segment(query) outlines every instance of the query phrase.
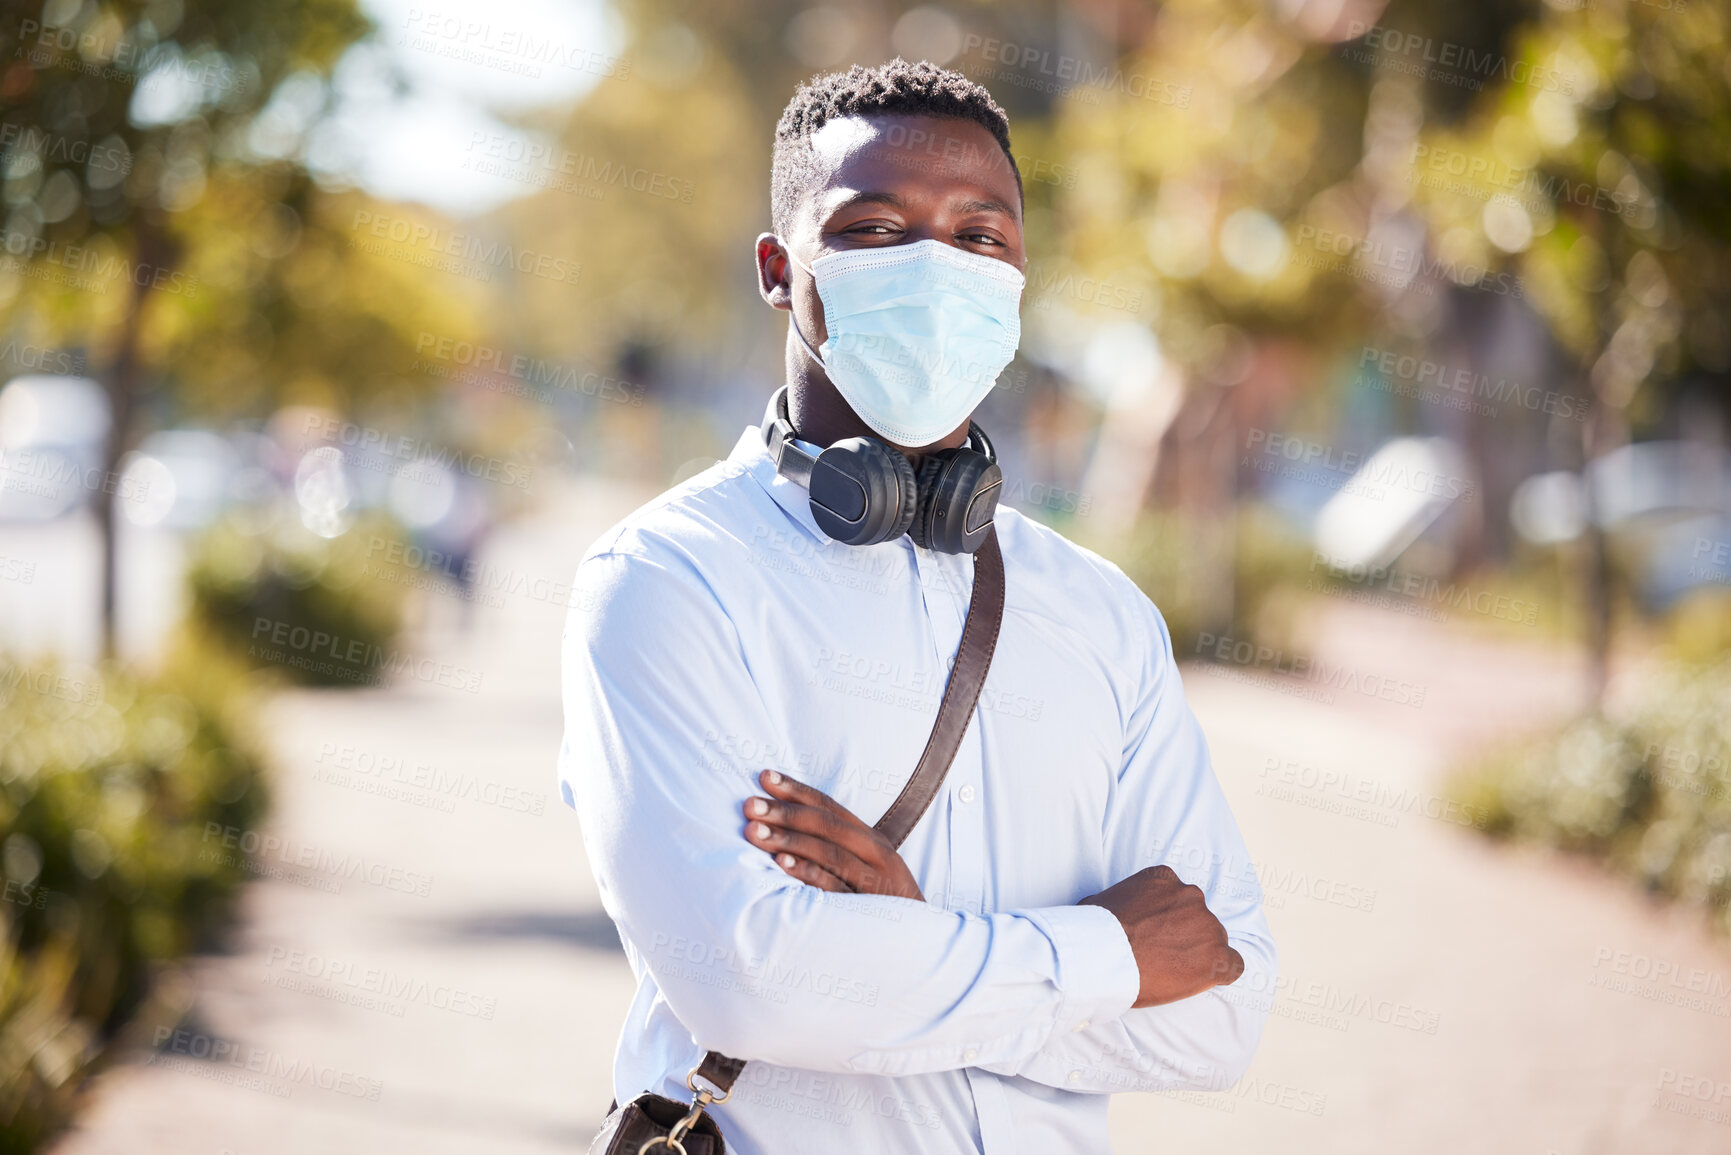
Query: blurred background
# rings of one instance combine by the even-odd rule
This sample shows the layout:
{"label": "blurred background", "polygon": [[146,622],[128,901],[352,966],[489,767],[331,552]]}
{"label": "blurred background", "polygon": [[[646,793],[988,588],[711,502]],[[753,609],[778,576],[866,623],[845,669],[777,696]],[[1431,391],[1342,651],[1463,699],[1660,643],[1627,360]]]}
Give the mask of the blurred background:
{"label": "blurred background", "polygon": [[1731,5],[1721,0],[1052,0],[758,1],[20,0],[0,10],[0,1150],[233,1152],[583,1149],[601,1117],[631,978],[584,863],[576,821],[550,792],[559,737],[558,644],[573,566],[597,532],[726,453],[781,377],[786,320],[757,299],[750,248],[765,228],[772,128],[797,83],[815,73],[904,55],[964,71],[1008,109],[1025,192],[1029,264],[1022,349],[978,414],[1002,453],[1008,502],[1121,564],[1160,606],[1265,893],[1283,964],[1257,1064],[1233,1092],[1118,1096],[1112,1107],[1117,1150],[1723,1152],[1731,1118]]}

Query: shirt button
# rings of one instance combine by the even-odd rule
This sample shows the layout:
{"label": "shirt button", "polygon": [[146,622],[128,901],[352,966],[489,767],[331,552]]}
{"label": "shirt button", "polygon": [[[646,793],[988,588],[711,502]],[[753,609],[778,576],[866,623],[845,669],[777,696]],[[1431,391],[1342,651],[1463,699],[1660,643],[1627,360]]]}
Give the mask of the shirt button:
{"label": "shirt button", "polygon": [[1071,1083],[1078,1083],[1081,1078],[1081,1072],[1078,1070],[1072,1070],[1068,1076],[1068,1081]]}
{"label": "shirt button", "polygon": [[1078,1032],[1086,1030],[1092,1023],[1088,1020],[1083,1020],[1073,1027],[1073,1031]]}
{"label": "shirt button", "polygon": [[977,1058],[978,1052],[976,1048],[968,1048],[963,1055],[964,1061],[971,1062]]}
{"label": "shirt button", "polygon": [[975,792],[974,787],[970,784],[966,784],[961,787],[958,793],[960,800],[964,803],[971,803],[975,797]]}

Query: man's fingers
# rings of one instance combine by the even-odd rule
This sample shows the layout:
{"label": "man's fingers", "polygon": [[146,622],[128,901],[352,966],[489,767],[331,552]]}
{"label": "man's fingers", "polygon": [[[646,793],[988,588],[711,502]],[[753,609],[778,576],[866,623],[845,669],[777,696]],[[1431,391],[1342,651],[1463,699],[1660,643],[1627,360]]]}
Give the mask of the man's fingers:
{"label": "man's fingers", "polygon": [[773,853],[786,852],[811,862],[829,871],[851,886],[857,887],[870,873],[856,857],[834,843],[817,837],[758,821],[747,823],[746,838],[753,844]]}
{"label": "man's fingers", "polygon": [[804,804],[753,797],[747,800],[744,812],[748,818],[761,820],[769,824],[838,840],[848,833],[836,824],[836,820],[826,811]]}
{"label": "man's fingers", "polygon": [[784,852],[772,856],[780,868],[793,878],[823,890],[833,892],[848,892],[853,890],[838,877],[814,863],[791,854]]}
{"label": "man's fingers", "polygon": [[1245,969],[1245,964],[1241,955],[1233,948],[1227,946],[1216,960],[1214,967],[1215,975],[1215,985],[1231,985],[1241,977]]}
{"label": "man's fingers", "polygon": [[865,859],[878,857],[884,849],[872,830],[849,813],[830,802],[830,808],[822,808],[797,802],[752,798],[745,801],[744,812],[748,819],[760,820],[768,824],[810,835],[838,844],[856,856]]}
{"label": "man's fingers", "polygon": [[776,771],[763,770],[759,779],[769,798],[751,797],[741,807],[747,820],[746,839],[773,854],[786,853],[832,875],[847,890],[922,899],[921,891],[893,846],[867,824],[825,794]]}
{"label": "man's fingers", "polygon": [[836,815],[843,816],[862,826],[866,825],[824,792],[799,782],[785,774],[771,770],[765,770],[760,773],[760,781],[764,788],[772,797],[829,812]]}

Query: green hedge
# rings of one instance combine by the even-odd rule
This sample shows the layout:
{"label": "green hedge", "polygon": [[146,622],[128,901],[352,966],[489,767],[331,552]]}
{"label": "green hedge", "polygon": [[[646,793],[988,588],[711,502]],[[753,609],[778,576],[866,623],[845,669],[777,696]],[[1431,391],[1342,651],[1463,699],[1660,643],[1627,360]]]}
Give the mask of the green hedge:
{"label": "green hedge", "polygon": [[188,579],[192,602],[189,618],[192,628],[252,668],[270,668],[297,683],[333,686],[368,685],[378,674],[376,656],[391,647],[401,626],[408,575],[381,562],[402,539],[395,525],[383,517],[368,517],[335,539],[324,539],[291,522],[263,532],[249,532],[239,520],[222,521],[203,536],[194,551]]}
{"label": "green hedge", "polygon": [[1489,833],[1535,840],[1595,857],[1657,892],[1704,908],[1719,929],[1731,933],[1731,655],[1706,663],[1670,663],[1648,678],[1638,699],[1620,713],[1582,718],[1554,735],[1502,751],[1461,772],[1452,791],[1467,804],[1485,809]]}
{"label": "green hedge", "polygon": [[172,661],[164,674],[140,678],[117,668],[87,669],[0,660],[0,861],[5,877],[0,903],[6,953],[0,960],[0,1152],[29,1152],[65,1120],[81,1077],[143,997],[152,965],[191,950],[222,916],[226,898],[244,877],[244,862],[222,854],[207,825],[252,827],[267,804],[259,760],[246,739],[253,732],[244,671],[217,655],[186,656]]}

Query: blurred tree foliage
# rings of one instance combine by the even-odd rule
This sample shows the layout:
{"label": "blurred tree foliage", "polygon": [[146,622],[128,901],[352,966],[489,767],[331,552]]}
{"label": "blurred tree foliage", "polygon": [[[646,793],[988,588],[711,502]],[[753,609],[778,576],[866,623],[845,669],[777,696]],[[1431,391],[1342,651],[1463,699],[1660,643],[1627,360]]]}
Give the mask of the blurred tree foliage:
{"label": "blurred tree foliage", "polygon": [[[1681,388],[1702,385],[1722,402],[1731,397],[1731,337],[1724,323],[1731,300],[1731,96],[1731,8],[1722,2],[1684,5],[1552,0],[1512,33],[1505,47],[1529,80],[1488,89],[1458,121],[1427,126],[1421,136],[1431,180],[1414,180],[1416,204],[1441,249],[1466,259],[1507,261],[1518,270],[1581,392],[1594,402],[1580,435],[1579,457],[1587,460],[1625,444],[1636,429],[1661,432]],[[1595,698],[1605,685],[1616,590],[1608,543],[1589,518],[1586,566],[1589,644]],[[1465,172],[1434,179],[1441,156],[1462,159]],[[1679,427],[1674,434],[1712,433]]]}
{"label": "blurred tree foliage", "polygon": [[1289,332],[1321,347],[1360,324],[1381,294],[1345,292],[1328,271],[1296,259],[1290,234],[1320,205],[1362,220],[1374,199],[1360,181],[1370,84],[1359,68],[1316,44],[1304,28],[1278,18],[1254,0],[1172,0],[1143,28],[1109,77],[1140,78],[1138,99],[1123,80],[1077,89],[1059,106],[1056,143],[1081,175],[1059,200],[1059,242],[1078,264],[1101,277],[1150,279],[1162,289],[1156,324],[1166,356],[1195,369],[1205,360],[1204,335],[1215,324],[1229,322],[1266,338]]}
{"label": "blurred tree foliage", "polygon": [[443,386],[415,368],[418,349],[428,344],[427,335],[450,341],[476,340],[485,329],[494,291],[488,282],[463,276],[429,276],[413,247],[371,237],[371,221],[450,232],[450,222],[419,206],[383,206],[358,191],[324,189],[295,164],[242,166],[216,176],[197,212],[185,215],[185,267],[208,290],[195,300],[165,302],[146,341],[150,362],[171,376],[175,402],[191,411],[214,416],[267,415],[280,404],[315,404],[343,413],[425,397]]}
{"label": "blurred tree foliage", "polygon": [[744,323],[754,337],[764,329],[750,323],[756,302],[750,255],[750,237],[768,225],[768,160],[774,125],[794,86],[805,74],[781,45],[782,28],[802,6],[785,0],[700,4],[669,0],[621,5],[630,70],[603,80],[574,108],[525,121],[524,126],[552,137],[558,161],[586,178],[507,207],[502,214],[515,235],[547,238],[546,247],[578,257],[586,274],[570,292],[529,285],[513,321],[513,340],[582,362],[610,364],[626,360],[632,347],[677,351],[731,350],[734,332]]}
{"label": "blurred tree foliage", "polygon": [[[1149,390],[1108,412],[1103,446],[1124,430],[1149,429],[1120,460],[1170,451],[1177,475],[1166,489],[1206,533],[1231,497],[1233,470],[1219,468],[1246,426],[1338,428],[1352,356],[1367,345],[1452,364],[1488,355],[1499,319],[1531,318],[1550,344],[1526,384],[1588,400],[1589,420],[1537,415],[1534,450],[1473,425],[1460,435],[1487,471],[1498,451],[1532,467],[1577,465],[1673,418],[1680,390],[1701,387],[1725,400],[1731,348],[1725,324],[1731,280],[1726,204],[1731,204],[1731,9],[1726,5],[1555,0],[1521,7],[1405,1],[1337,5],[1171,0],[1157,7],[1075,3],[1076,18],[1099,33],[1107,60],[1067,61],[1074,82],[1053,111],[1050,147],[1079,177],[1051,189],[1052,213],[1030,212],[1030,236],[1050,235],[1051,259],[1110,283],[1151,288],[1152,321],[1181,403]],[[1588,638],[1602,670],[1615,594],[1606,544],[1590,534],[1585,559]],[[995,91],[1054,74],[1064,57],[1035,34],[976,74]],[[1122,319],[1065,303],[1029,318],[1032,337],[1066,340]],[[1094,475],[1096,489],[1134,471],[1113,468]],[[1526,371],[1492,363],[1482,369],[1504,377]],[[1480,564],[1471,547],[1458,564]]]}
{"label": "blurred tree foliage", "polygon": [[1731,302],[1731,116],[1731,10],[1721,2],[1684,5],[1606,4],[1564,0],[1543,6],[1509,38],[1508,51],[1538,80],[1488,90],[1458,122],[1428,125],[1423,138],[1434,152],[1458,151],[1474,162],[1464,180],[1416,183],[1416,200],[1439,241],[1487,261],[1507,252],[1531,289],[1531,299],[1592,386],[1599,421],[1593,448],[1602,451],[1627,436],[1621,415],[1657,417],[1673,387],[1693,374],[1724,375],[1731,367],[1731,337],[1723,323]]}
{"label": "blurred tree foliage", "polygon": [[[1125,62],[1184,99],[1066,100],[1059,115],[1059,142],[1084,175],[1061,205],[1066,247],[1102,275],[1125,266],[1150,265],[1167,293],[1157,325],[1169,355],[1198,366],[1210,350],[1199,337],[1216,320],[1233,321],[1258,335],[1295,332],[1325,354],[1392,316],[1419,340],[1436,326],[1429,307],[1401,291],[1429,280],[1529,300],[1580,365],[1604,411],[1658,410],[1671,387],[1693,372],[1731,371],[1731,343],[1722,324],[1731,290],[1731,230],[1722,208],[1731,201],[1731,15],[1723,3],[1645,5],[1558,0],[1516,11],[1480,4],[1347,5],[1325,25],[1306,20],[1312,5],[1287,6],[1294,19],[1276,19],[1263,4],[1170,0]],[[1499,273],[1519,274],[1522,290],[1511,293]]]}
{"label": "blurred tree foliage", "polygon": [[[355,220],[366,199],[324,190],[311,179],[300,156],[309,131],[329,107],[328,75],[341,54],[371,28],[352,0],[49,0],[40,6],[10,5],[0,29],[0,171],[4,171],[4,263],[0,265],[0,322],[52,339],[86,344],[109,392],[114,416],[105,463],[113,471],[141,433],[141,402],[152,400],[169,413],[263,416],[276,400],[299,399],[347,407],[360,396],[406,391],[417,337],[425,331],[456,338],[474,334],[476,295],[427,278],[417,265],[363,249]],[[103,584],[104,633],[111,648],[115,577],[108,547]],[[106,544],[112,545],[114,505],[95,503]]]}

